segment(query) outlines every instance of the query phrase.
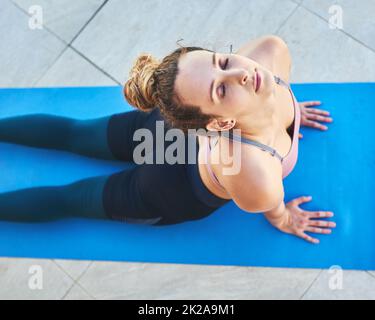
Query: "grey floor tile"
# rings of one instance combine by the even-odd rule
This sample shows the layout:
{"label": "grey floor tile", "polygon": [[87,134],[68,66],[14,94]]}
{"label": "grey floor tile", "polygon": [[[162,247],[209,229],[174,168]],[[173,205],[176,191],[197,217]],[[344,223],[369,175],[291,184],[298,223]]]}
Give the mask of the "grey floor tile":
{"label": "grey floor tile", "polygon": [[37,5],[42,8],[43,16],[43,21],[46,27],[47,27],[68,43],[73,39],[85,24],[102,4],[105,0],[37,0],[39,1],[31,0],[11,0],[28,13],[31,6]]}
{"label": "grey floor tile", "polygon": [[[238,267],[224,268],[201,266],[184,266],[185,272],[176,272],[177,278],[162,284],[157,299],[263,299],[299,299],[317,276],[321,270],[313,269],[291,269]],[[147,277],[151,282],[151,276]]]}
{"label": "grey floor tile", "polygon": [[292,59],[292,67],[291,82],[350,82],[375,81],[375,53],[351,38],[340,31],[330,29],[327,22],[308,11],[302,7],[299,7],[280,30],[279,34],[287,43],[291,51]]}
{"label": "grey floor tile", "polygon": [[35,85],[37,87],[72,86],[108,86],[117,85],[117,83],[111,79],[82,57],[69,47],[59,58],[54,64]]}
{"label": "grey floor tile", "polygon": [[87,269],[91,263],[91,261],[70,260],[52,260],[71,277],[75,280],[78,280]]}
{"label": "grey floor tile", "polygon": [[[18,259],[0,258],[0,300],[11,300],[18,299],[33,300],[48,299],[53,300],[62,298],[73,284],[73,281],[58,267],[50,260],[28,259]],[[35,277],[41,274],[40,282],[37,283],[41,285],[41,289],[35,287]]]}
{"label": "grey floor tile", "polygon": [[96,299],[261,299],[265,298],[284,299],[298,299],[307,289],[320,272],[319,270],[257,268],[222,266],[162,264],[109,263],[101,262],[95,262],[78,282]]}
{"label": "grey floor tile", "polygon": [[[328,21],[330,20],[334,22],[337,13],[342,12],[343,30],[349,34],[375,50],[375,0],[369,0],[355,1],[349,0],[304,0],[303,6],[313,11]],[[332,7],[334,6],[340,6],[338,7]]]}
{"label": "grey floor tile", "polygon": [[0,50],[1,71],[0,76],[0,87],[17,87],[30,86],[41,77],[46,70],[52,65],[64,48],[65,44],[45,30],[30,29],[28,22],[29,17],[7,0],[1,2],[0,19],[0,28],[2,31],[1,39],[2,43],[2,50]]}
{"label": "grey floor tile", "polygon": [[251,270],[252,282],[252,287],[258,288],[247,297],[249,299],[299,299],[317,277],[321,271],[320,269],[308,269],[286,268],[254,268]]}
{"label": "grey floor tile", "polygon": [[371,275],[375,277],[375,271],[368,271]]}
{"label": "grey floor tile", "polygon": [[78,285],[74,285],[70,291],[68,293],[63,299],[64,300],[93,300],[93,298],[88,294]]}
{"label": "grey floor tile", "polygon": [[221,51],[229,50],[232,43],[234,52],[247,42],[262,35],[275,33],[297,6],[296,4],[290,1],[275,1],[273,0],[259,1],[224,0],[217,5],[213,14],[208,16],[206,22],[197,29],[189,31],[191,35],[189,39],[192,45],[196,44],[216,50]]}
{"label": "grey floor tile", "polygon": [[324,270],[313,284],[312,286],[303,297],[304,300],[334,300],[341,299],[345,300],[358,299],[375,299],[375,278],[370,275],[365,271],[342,270],[342,276],[335,270]]}
{"label": "grey floor tile", "polygon": [[[73,46],[102,68],[115,77],[118,81],[123,82],[127,76],[133,60],[141,51],[157,54],[160,48],[164,48],[176,42],[183,34],[182,30],[190,30],[198,27],[197,22],[201,22],[214,8],[215,2],[211,0],[202,2],[196,0],[184,2],[179,2],[178,6],[174,5],[175,1],[171,0],[143,1],[136,2],[115,0],[108,3],[87,27],[83,33],[73,42]],[[119,16],[117,12],[125,13]]]}
{"label": "grey floor tile", "polygon": [[[176,41],[182,38],[181,45],[195,45],[217,50],[225,50],[229,52],[230,44],[236,49],[257,35],[274,33],[287,18],[298,4],[288,0],[279,1],[271,0],[245,2],[241,0],[213,0],[205,1],[195,0],[177,3],[173,0],[138,1],[109,1],[74,42],[73,46],[95,63],[122,83],[127,77],[134,60],[142,52],[148,52],[160,59],[166,54],[177,48]],[[118,15],[117,12],[126,12],[122,15]]]}

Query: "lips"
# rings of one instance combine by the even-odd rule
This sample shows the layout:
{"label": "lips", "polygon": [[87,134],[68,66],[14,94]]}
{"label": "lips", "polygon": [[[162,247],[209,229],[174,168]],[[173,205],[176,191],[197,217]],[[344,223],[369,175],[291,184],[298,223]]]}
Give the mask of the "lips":
{"label": "lips", "polygon": [[256,70],[255,77],[256,80],[255,83],[256,81],[255,86],[255,91],[256,93],[259,89],[261,84],[261,78],[258,72]]}

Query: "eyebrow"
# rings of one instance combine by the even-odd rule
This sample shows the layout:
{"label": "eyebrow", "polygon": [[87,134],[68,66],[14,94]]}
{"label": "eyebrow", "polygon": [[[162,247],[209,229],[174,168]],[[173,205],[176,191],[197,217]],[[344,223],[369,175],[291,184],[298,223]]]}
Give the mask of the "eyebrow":
{"label": "eyebrow", "polygon": [[[214,79],[211,84],[209,94],[210,94],[210,98],[213,104],[214,102],[215,104],[213,97],[214,83]],[[212,56],[212,64],[215,69],[216,66],[216,52],[214,52]]]}

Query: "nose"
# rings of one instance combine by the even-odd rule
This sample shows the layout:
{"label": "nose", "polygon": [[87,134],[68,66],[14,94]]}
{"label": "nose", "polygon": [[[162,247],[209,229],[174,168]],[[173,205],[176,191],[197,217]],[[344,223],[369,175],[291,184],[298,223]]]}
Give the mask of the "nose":
{"label": "nose", "polygon": [[240,74],[241,84],[245,85],[247,82],[249,78],[249,74],[248,71],[244,70],[242,73],[242,74],[241,76]]}
{"label": "nose", "polygon": [[223,70],[222,73],[223,80],[230,81],[238,82],[242,85],[246,85],[250,79],[250,75],[248,71],[245,69],[241,69],[237,68],[239,69]]}

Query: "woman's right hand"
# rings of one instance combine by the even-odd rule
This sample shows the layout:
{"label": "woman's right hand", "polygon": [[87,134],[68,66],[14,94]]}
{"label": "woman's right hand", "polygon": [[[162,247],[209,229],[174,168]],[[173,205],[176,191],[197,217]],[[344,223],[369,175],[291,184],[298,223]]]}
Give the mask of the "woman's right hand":
{"label": "woman's right hand", "polygon": [[331,228],[337,227],[335,223],[331,221],[319,220],[314,220],[314,218],[333,217],[333,212],[327,211],[309,211],[301,209],[299,205],[305,202],[311,201],[312,197],[307,197],[303,196],[292,200],[285,205],[285,210],[284,215],[282,220],[278,226],[278,229],[286,233],[293,234],[315,244],[319,244],[319,240],[308,235],[305,232],[319,233],[324,234],[331,234]]}

